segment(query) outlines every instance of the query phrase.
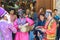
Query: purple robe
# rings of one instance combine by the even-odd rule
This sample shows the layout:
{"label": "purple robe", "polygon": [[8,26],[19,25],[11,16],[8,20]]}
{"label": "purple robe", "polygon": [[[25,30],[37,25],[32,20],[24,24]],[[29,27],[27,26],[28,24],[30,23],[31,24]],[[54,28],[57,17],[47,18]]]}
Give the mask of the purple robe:
{"label": "purple robe", "polygon": [[17,32],[16,28],[13,27],[13,25],[4,20],[0,20],[0,33],[1,31],[0,36],[0,40],[1,40],[2,37],[3,39],[4,40],[12,40],[12,32],[16,33]]}

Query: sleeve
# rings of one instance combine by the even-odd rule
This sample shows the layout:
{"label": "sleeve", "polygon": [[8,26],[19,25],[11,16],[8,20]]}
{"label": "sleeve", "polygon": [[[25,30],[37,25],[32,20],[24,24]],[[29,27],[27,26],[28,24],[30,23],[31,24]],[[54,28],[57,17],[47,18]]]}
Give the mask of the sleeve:
{"label": "sleeve", "polygon": [[55,21],[52,25],[51,29],[50,30],[46,29],[46,33],[48,34],[52,33],[51,34],[56,32],[56,27],[57,25]]}
{"label": "sleeve", "polygon": [[18,32],[17,31],[17,30],[12,24],[8,24],[10,30],[14,33]]}
{"label": "sleeve", "polygon": [[17,30],[18,29],[18,25],[17,18],[14,22],[14,26]]}
{"label": "sleeve", "polygon": [[27,17],[26,18],[27,23],[28,22],[30,26],[34,24],[34,21],[31,19]]}

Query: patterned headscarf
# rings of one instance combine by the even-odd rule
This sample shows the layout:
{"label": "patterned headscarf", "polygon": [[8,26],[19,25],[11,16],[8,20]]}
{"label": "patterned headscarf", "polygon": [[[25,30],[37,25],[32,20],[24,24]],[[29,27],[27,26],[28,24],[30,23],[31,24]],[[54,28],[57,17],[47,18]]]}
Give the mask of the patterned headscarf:
{"label": "patterned headscarf", "polygon": [[23,14],[23,10],[21,9],[18,10],[18,15],[22,15]]}
{"label": "patterned headscarf", "polygon": [[46,11],[45,17],[47,18],[49,15],[50,14],[52,13],[52,10],[48,9]]}

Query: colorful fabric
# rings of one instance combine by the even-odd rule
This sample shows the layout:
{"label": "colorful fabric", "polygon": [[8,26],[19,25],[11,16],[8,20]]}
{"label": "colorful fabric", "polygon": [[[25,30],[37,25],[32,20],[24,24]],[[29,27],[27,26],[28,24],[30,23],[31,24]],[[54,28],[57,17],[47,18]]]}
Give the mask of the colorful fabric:
{"label": "colorful fabric", "polygon": [[34,35],[34,31],[30,31],[30,37],[29,35],[30,40],[34,40],[35,36]]}
{"label": "colorful fabric", "polygon": [[53,39],[54,40],[56,36],[56,25],[57,27],[56,22],[53,18],[52,20],[48,21],[45,26],[46,30],[47,38],[48,40],[52,40]]}
{"label": "colorful fabric", "polygon": [[[27,32],[18,31],[16,34],[15,39],[16,40],[29,40],[29,33]],[[24,24],[29,23],[31,26],[32,24],[32,20],[28,18],[19,18],[17,24],[20,25],[26,25]],[[16,29],[19,30],[21,29]]]}
{"label": "colorful fabric", "polygon": [[3,38],[0,30],[0,40],[4,39]]}
{"label": "colorful fabric", "polygon": [[[1,38],[3,38],[4,40],[12,40],[12,32],[16,33],[18,31],[14,28],[13,25],[9,24],[7,21],[4,20],[0,20],[0,32],[1,32],[1,35],[0,36],[1,36]],[[2,36],[1,35],[2,35]]]}
{"label": "colorful fabric", "polygon": [[27,17],[26,20],[29,24],[31,27],[34,23],[34,21]]}
{"label": "colorful fabric", "polygon": [[56,15],[54,18],[57,20],[59,20],[60,18],[60,17]]}
{"label": "colorful fabric", "polygon": [[29,36],[28,32],[17,32],[16,35],[15,40],[29,40]]}
{"label": "colorful fabric", "polygon": [[55,21],[53,20],[52,19],[48,25],[48,30],[51,30],[52,23]]}
{"label": "colorful fabric", "polygon": [[47,39],[51,40],[55,40],[56,36],[56,34],[51,34],[53,35],[47,35]]}
{"label": "colorful fabric", "polygon": [[1,7],[0,8],[0,17],[4,16],[7,12]]}

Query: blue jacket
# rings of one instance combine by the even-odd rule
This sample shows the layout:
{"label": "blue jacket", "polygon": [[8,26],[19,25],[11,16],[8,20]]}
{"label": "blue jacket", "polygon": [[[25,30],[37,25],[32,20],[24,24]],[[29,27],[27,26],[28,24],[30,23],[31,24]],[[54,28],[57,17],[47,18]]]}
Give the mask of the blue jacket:
{"label": "blue jacket", "polygon": [[60,17],[56,15],[54,18],[57,20],[59,20],[60,18]]}

